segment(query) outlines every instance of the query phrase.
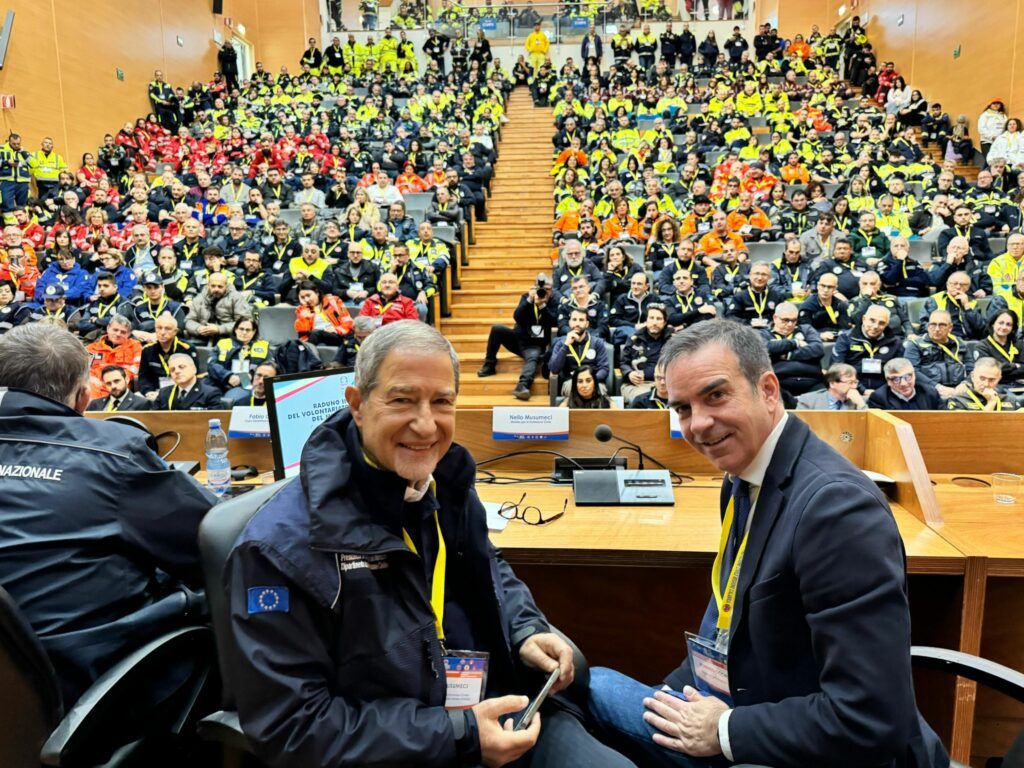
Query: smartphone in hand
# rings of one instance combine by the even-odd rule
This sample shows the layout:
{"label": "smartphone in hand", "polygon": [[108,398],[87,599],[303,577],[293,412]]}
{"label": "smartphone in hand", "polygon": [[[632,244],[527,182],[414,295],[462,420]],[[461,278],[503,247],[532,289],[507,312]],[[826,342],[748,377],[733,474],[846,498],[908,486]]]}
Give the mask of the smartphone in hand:
{"label": "smartphone in hand", "polygon": [[549,694],[551,689],[560,676],[560,668],[556,667],[550,674],[547,680],[539,693],[530,703],[519,720],[515,725],[513,731],[519,731],[528,728],[533,716],[539,709]]}

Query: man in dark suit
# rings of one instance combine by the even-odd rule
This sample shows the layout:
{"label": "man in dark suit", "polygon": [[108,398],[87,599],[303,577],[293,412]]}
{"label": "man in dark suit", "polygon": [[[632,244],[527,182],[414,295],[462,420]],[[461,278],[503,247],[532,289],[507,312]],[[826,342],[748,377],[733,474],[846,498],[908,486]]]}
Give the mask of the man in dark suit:
{"label": "man in dark suit", "polygon": [[601,726],[625,737],[619,749],[643,766],[719,766],[726,762],[781,766],[890,766],[894,768],[944,768],[950,761],[938,739],[916,712],[910,655],[910,626],[903,545],[884,496],[865,476],[782,407],[779,385],[761,338],[752,328],[712,319],[677,333],[663,351],[671,408],[677,412],[684,438],[719,470],[728,473],[720,495],[724,530],[713,570],[713,594],[697,635],[687,635],[688,659],[655,689],[608,669],[593,669],[590,708]]}
{"label": "man in dark suit", "polygon": [[152,405],[149,399],[129,390],[127,375],[122,367],[115,365],[110,365],[103,368],[101,372],[101,377],[108,392],[108,396],[90,401],[86,411],[115,412],[150,410]]}
{"label": "man in dark suit", "polygon": [[894,358],[886,363],[883,369],[886,380],[886,384],[874,390],[868,400],[868,407],[889,410],[940,410],[944,408],[943,400],[933,386],[916,380],[916,373],[911,362],[905,358]]}
{"label": "man in dark suit", "polygon": [[153,410],[206,410],[219,408],[221,403],[221,393],[204,380],[197,377],[196,364],[192,357],[184,353],[175,353],[168,358],[169,375],[173,383],[160,389],[153,406]]}

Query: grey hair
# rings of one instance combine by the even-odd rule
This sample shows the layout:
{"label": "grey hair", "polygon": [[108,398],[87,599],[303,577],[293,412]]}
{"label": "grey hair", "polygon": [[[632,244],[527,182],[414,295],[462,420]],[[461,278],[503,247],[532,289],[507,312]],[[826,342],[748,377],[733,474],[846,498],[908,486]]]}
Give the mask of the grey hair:
{"label": "grey hair", "polygon": [[981,367],[989,368],[1002,369],[1001,364],[994,357],[985,356],[977,359],[974,363],[974,368],[975,370]]}
{"label": "grey hair", "polygon": [[735,321],[722,319],[712,319],[692,325],[673,335],[663,348],[660,358],[665,364],[666,372],[677,359],[691,355],[710,345],[718,344],[733,352],[738,361],[740,371],[752,387],[757,386],[763,374],[772,370],[771,362],[763,338],[753,328]]}
{"label": "grey hair", "polygon": [[903,357],[895,357],[886,362],[883,367],[883,371],[886,376],[893,375],[898,371],[908,368],[913,368],[911,361]]}
{"label": "grey hair", "polygon": [[373,317],[365,315],[360,315],[355,318],[354,323],[354,329],[366,333],[372,333],[377,327],[377,321]]}
{"label": "grey hair", "polygon": [[189,361],[195,367],[196,363],[194,359],[189,355],[184,353],[175,353],[170,356],[167,361],[168,365],[172,364],[175,360],[182,359]]}
{"label": "grey hair", "polygon": [[828,368],[825,375],[825,379],[827,383],[835,383],[841,381],[843,376],[851,374],[856,375],[857,371],[853,366],[845,363],[835,363]]}
{"label": "grey hair", "polygon": [[15,327],[0,338],[0,387],[18,388],[66,404],[86,385],[91,357],[79,339],[66,330],[50,324],[34,323]]}
{"label": "grey hair", "polygon": [[460,372],[458,356],[451,344],[436,328],[416,320],[402,320],[381,327],[373,332],[361,346],[355,365],[355,383],[363,396],[368,396],[379,383],[378,376],[383,363],[394,350],[403,353],[416,351],[434,354],[446,354],[452,363],[456,394],[459,389],[459,376]]}
{"label": "grey hair", "polygon": [[130,320],[124,315],[115,314],[109,321],[108,325],[116,325],[131,328],[132,324]]}

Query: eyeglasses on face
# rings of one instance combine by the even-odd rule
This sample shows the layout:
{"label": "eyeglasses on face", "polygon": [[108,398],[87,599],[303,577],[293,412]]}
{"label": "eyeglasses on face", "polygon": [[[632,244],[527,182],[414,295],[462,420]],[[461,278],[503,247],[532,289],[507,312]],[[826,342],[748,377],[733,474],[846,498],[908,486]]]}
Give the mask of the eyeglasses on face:
{"label": "eyeglasses on face", "polygon": [[567,510],[568,498],[564,500],[562,511],[550,517],[545,518],[539,507],[532,505],[522,506],[526,496],[525,492],[518,502],[503,502],[497,513],[506,520],[519,520],[528,525],[539,526],[552,522],[564,516]]}
{"label": "eyeglasses on face", "polygon": [[914,378],[914,372],[909,372],[907,373],[887,376],[886,379],[890,384],[903,384],[910,383]]}

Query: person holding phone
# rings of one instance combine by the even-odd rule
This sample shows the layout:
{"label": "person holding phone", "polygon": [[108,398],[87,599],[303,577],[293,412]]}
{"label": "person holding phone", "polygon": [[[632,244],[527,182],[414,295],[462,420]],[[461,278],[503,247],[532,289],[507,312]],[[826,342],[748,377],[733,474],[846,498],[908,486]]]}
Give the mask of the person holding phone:
{"label": "person holding phone", "polygon": [[450,343],[431,325],[403,320],[381,327],[366,338],[355,362],[355,384],[346,389],[347,408],[330,417],[311,435],[303,451],[300,477],[287,483],[254,516],[236,542],[224,572],[230,589],[231,616],[226,675],[238,706],[240,725],[259,760],[273,768],[302,768],[331,765],[476,766],[530,768],[628,768],[634,764],[598,742],[568,710],[551,707],[514,730],[543,676],[558,675],[550,690],[563,691],[575,678],[571,645],[553,631],[528,590],[488,540],[485,511],[474,490],[475,463],[465,449],[454,443],[459,361]]}

